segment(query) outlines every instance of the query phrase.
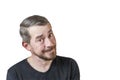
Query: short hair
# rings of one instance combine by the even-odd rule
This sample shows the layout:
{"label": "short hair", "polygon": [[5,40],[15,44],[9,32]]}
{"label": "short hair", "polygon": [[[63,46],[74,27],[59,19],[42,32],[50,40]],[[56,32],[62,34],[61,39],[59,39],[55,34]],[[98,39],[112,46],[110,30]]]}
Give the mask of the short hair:
{"label": "short hair", "polygon": [[42,16],[37,15],[33,15],[33,16],[28,17],[23,20],[20,25],[20,31],[19,29],[20,35],[21,36],[23,41],[29,43],[30,43],[31,36],[30,35],[28,29],[29,27],[37,25],[40,26],[47,25],[49,22],[49,24],[51,23],[47,20],[48,19]]}

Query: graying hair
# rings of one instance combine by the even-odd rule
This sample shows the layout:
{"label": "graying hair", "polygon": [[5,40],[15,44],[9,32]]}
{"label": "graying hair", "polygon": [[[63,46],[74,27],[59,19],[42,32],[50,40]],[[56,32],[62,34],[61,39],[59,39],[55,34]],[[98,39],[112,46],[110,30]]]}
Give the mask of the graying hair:
{"label": "graying hair", "polygon": [[20,30],[19,31],[23,41],[29,43],[30,43],[30,41],[31,37],[29,33],[28,28],[32,26],[39,25],[40,26],[45,25],[49,23],[49,24],[51,23],[47,20],[48,19],[42,16],[37,15],[33,15],[33,16],[28,17],[23,20],[20,25]]}

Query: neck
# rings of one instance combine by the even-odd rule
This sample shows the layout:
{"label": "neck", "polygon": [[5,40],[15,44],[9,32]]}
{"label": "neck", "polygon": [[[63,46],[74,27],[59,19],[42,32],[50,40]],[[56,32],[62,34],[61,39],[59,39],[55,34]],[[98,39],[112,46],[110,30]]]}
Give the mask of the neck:
{"label": "neck", "polygon": [[27,59],[28,62],[31,66],[32,67],[36,70],[40,72],[44,72],[48,71],[50,67],[53,60],[47,60],[49,61],[41,59],[40,58],[36,56],[32,56]]}

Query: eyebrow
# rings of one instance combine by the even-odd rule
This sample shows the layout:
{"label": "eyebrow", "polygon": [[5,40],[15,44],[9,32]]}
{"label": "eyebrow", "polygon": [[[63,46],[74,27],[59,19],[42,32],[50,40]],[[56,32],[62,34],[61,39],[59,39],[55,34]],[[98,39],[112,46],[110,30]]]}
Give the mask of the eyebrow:
{"label": "eyebrow", "polygon": [[[38,36],[35,38],[38,39],[44,36],[42,34]],[[50,33],[52,32],[52,29],[51,29],[47,32]]]}
{"label": "eyebrow", "polygon": [[36,37],[36,39],[38,39],[44,36],[42,34]]}
{"label": "eyebrow", "polygon": [[51,28],[48,32],[48,33],[53,32]]}

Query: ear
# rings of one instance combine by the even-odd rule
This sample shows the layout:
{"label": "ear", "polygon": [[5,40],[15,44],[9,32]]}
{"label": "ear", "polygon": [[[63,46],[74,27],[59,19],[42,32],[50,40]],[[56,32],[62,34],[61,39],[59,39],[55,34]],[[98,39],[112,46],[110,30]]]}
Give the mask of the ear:
{"label": "ear", "polygon": [[31,50],[30,44],[26,42],[23,41],[22,44],[23,47],[29,51]]}

